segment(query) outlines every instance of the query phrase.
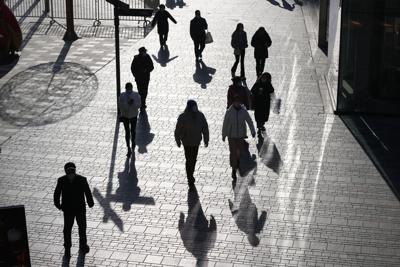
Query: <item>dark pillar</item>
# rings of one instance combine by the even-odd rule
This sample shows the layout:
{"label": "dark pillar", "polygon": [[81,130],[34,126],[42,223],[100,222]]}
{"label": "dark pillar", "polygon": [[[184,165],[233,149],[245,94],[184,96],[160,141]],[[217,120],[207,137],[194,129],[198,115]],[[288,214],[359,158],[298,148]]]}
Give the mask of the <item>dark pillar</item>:
{"label": "dark pillar", "polygon": [[64,41],[74,41],[78,39],[78,37],[74,30],[74,26],[73,9],[73,0],[66,0],[66,13],[67,29],[63,38]]}
{"label": "dark pillar", "polygon": [[115,43],[116,63],[116,82],[117,86],[116,90],[117,98],[117,107],[118,113],[119,115],[119,111],[118,100],[121,92],[120,77],[120,57],[119,38],[119,20],[118,7],[116,6],[114,6],[114,16],[115,36]]}

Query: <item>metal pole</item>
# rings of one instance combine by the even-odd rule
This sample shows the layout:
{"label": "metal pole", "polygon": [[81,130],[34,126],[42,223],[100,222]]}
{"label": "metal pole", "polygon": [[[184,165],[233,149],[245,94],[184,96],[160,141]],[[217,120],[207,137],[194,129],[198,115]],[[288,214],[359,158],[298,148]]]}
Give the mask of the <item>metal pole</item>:
{"label": "metal pole", "polygon": [[47,13],[50,11],[49,2],[49,0],[45,0],[45,8],[44,12]]}
{"label": "metal pole", "polygon": [[73,0],[66,0],[66,15],[67,25],[67,29],[63,38],[64,41],[74,41],[78,39],[78,37],[75,31],[74,30],[74,26],[73,7]]}
{"label": "metal pole", "polygon": [[117,105],[118,115],[119,113],[119,107],[118,102],[121,91],[120,80],[120,57],[119,38],[119,24],[118,7],[116,6],[114,6],[114,16],[115,36],[115,43],[116,63],[116,80],[117,86],[116,90],[117,96]]}

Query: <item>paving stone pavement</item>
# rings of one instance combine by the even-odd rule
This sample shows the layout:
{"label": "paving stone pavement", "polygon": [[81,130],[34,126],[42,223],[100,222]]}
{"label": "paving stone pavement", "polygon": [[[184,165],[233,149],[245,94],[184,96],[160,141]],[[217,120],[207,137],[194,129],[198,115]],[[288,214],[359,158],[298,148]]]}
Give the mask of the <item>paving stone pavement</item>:
{"label": "paving stone pavement", "polygon": [[[32,266],[82,265],[91,266],[220,266],[398,266],[400,262],[400,204],[367,156],[338,117],[328,112],[321,95],[320,79],[314,41],[307,28],[302,9],[298,5],[290,12],[260,0],[221,0],[204,3],[197,1],[185,1],[186,5],[171,12],[179,23],[170,27],[167,55],[159,52],[158,37],[155,31],[122,52],[122,84],[131,80],[130,63],[137,48],[144,45],[156,62],[150,85],[147,112],[140,114],[137,130],[139,151],[135,152],[135,161],[126,161],[123,127],[116,123],[115,82],[114,60],[99,70],[93,62],[112,60],[111,39],[82,39],[72,45],[78,50],[108,44],[111,49],[98,55],[85,55],[86,61],[69,50],[66,61],[78,63],[95,72],[98,87],[91,101],[79,111],[64,119],[45,124],[17,127],[11,138],[3,145],[0,157],[0,206],[22,204],[26,207]],[[257,141],[250,139],[250,151],[257,156],[257,166],[249,175],[240,178],[236,190],[232,191],[227,144],[221,141],[221,126],[226,104],[226,93],[230,80],[230,69],[234,59],[229,36],[239,21],[243,23],[249,39],[259,26],[264,26],[270,34],[273,42],[266,68],[272,75],[277,96],[282,99],[281,114],[272,114],[266,126],[268,136],[256,151]],[[88,240],[91,250],[84,258],[77,256],[77,228],[74,228],[72,257],[69,263],[63,258],[62,215],[52,204],[53,191],[58,177],[63,174],[63,164],[74,160],[80,173],[88,178],[96,200],[93,209],[88,210]],[[173,134],[177,116],[183,111],[188,98],[196,98],[200,109],[207,117],[210,129],[210,143],[208,149],[201,146],[195,175],[198,194],[188,194],[185,175],[183,150],[175,146]],[[196,69],[192,43],[189,37],[189,22],[197,8],[207,20],[215,41],[204,50],[204,66]],[[29,66],[55,61],[63,44],[57,38],[38,36],[37,45],[55,46],[40,56],[26,47],[16,69],[24,70],[23,60],[30,60]],[[251,86],[255,79],[255,67],[252,48],[246,50],[247,83]],[[9,74],[1,79],[2,87],[13,75]],[[1,129],[11,129],[3,123]]]}

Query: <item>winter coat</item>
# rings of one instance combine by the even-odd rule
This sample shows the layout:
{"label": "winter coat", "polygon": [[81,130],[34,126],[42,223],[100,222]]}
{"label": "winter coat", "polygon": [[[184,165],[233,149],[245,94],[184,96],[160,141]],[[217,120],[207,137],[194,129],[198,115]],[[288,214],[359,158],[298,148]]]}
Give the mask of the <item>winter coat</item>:
{"label": "winter coat", "polygon": [[201,17],[199,18],[196,17],[192,19],[190,23],[190,35],[193,41],[204,42],[206,38],[206,34],[205,30],[207,30],[208,26],[206,21],[205,19]]}
{"label": "winter coat", "polygon": [[238,49],[242,50],[248,47],[247,35],[245,31],[237,31],[233,32],[231,40],[231,45],[234,49]]}
{"label": "winter coat", "polygon": [[264,83],[259,80],[253,86],[251,90],[252,107],[255,111],[255,116],[257,121],[268,121],[269,117],[270,110],[271,94],[274,93],[274,89],[271,83],[268,82]]}
{"label": "winter coat", "polygon": [[176,21],[168,11],[161,11],[161,10],[156,13],[152,22],[152,27],[154,27],[156,23],[157,25],[158,33],[161,34],[163,34],[168,33],[169,29],[169,25],[168,20],[169,19],[175,23],[176,24],[177,23]]}
{"label": "winter coat", "polygon": [[184,146],[199,146],[203,136],[205,145],[209,143],[209,133],[208,124],[205,117],[203,113],[199,111],[193,112],[186,109],[178,118],[174,134],[176,142],[178,143],[182,142]]}
{"label": "winter coat", "polygon": [[232,138],[245,138],[247,135],[246,121],[248,125],[253,136],[255,135],[255,130],[252,119],[251,120],[249,113],[242,105],[240,109],[236,109],[232,104],[226,112],[223,123],[222,134],[223,138],[227,137]]}
{"label": "winter coat", "polygon": [[154,67],[153,62],[149,55],[147,54],[143,55],[137,54],[139,55],[135,55],[131,65],[131,71],[136,81],[149,81],[150,79],[150,72],[153,71]]}
{"label": "winter coat", "polygon": [[121,114],[121,118],[122,117],[130,119],[138,116],[138,110],[141,106],[141,99],[140,95],[136,92],[131,91],[133,92],[122,92],[119,98],[119,106]]}
{"label": "winter coat", "polygon": [[[71,183],[66,175],[64,175],[58,179],[56,188],[54,192],[54,205],[58,208],[64,211],[75,211],[77,212],[86,210],[86,206],[85,197],[86,195],[86,200],[90,208],[94,205],[93,197],[86,178],[76,174]],[[61,197],[61,204],[60,201],[60,195]]]}
{"label": "winter coat", "polygon": [[245,87],[241,86],[231,85],[228,90],[227,97],[227,108],[229,108],[232,104],[235,96],[237,95],[240,97],[241,103],[247,108],[245,109],[249,109],[250,105],[250,94],[249,90]]}
{"label": "winter coat", "polygon": [[253,36],[251,42],[251,47],[252,45],[255,49],[254,50],[254,57],[257,58],[263,59],[268,58],[268,47],[270,47],[272,43],[270,36],[269,37],[268,33],[264,34],[261,34],[257,31]]}

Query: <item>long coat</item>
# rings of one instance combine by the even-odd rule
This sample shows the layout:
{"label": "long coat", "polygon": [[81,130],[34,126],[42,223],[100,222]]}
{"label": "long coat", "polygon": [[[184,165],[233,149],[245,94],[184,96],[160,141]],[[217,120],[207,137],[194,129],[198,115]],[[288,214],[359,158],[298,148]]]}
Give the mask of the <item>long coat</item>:
{"label": "long coat", "polygon": [[269,37],[268,33],[264,34],[259,34],[259,32],[256,32],[253,36],[251,41],[251,45],[255,48],[254,51],[254,57],[263,59],[268,58],[268,47],[270,47],[272,43],[270,36]]}
{"label": "long coat", "polygon": [[269,117],[270,109],[271,95],[274,91],[272,84],[268,82],[264,83],[260,81],[257,81],[253,86],[251,90],[252,102],[252,107],[254,108],[256,121],[261,121],[265,122],[268,121]]}
{"label": "long coat", "polygon": [[131,71],[136,81],[149,81],[150,79],[150,72],[153,71],[154,67],[152,60],[148,54],[142,55],[138,54],[140,55],[135,55],[131,65]]}
{"label": "long coat", "polygon": [[168,11],[161,11],[161,10],[156,13],[152,22],[152,26],[154,27],[156,23],[157,24],[158,32],[159,34],[163,34],[168,33],[169,29],[169,25],[168,20],[169,19],[175,23],[177,23],[176,21]]}

